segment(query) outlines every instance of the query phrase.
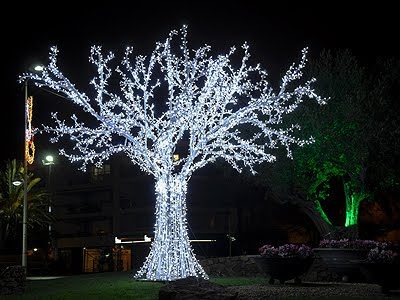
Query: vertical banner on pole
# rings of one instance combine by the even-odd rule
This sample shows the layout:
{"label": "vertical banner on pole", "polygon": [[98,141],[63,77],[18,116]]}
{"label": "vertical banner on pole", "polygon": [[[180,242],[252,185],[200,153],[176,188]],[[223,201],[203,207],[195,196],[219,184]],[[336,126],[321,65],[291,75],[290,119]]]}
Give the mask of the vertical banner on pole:
{"label": "vertical banner on pole", "polygon": [[32,124],[32,117],[33,97],[31,96],[26,99],[26,116],[27,120],[26,125],[27,123],[25,138],[25,158],[27,162],[27,163],[32,164],[34,160],[35,148],[34,142],[33,140],[34,134],[33,132],[31,122]]}

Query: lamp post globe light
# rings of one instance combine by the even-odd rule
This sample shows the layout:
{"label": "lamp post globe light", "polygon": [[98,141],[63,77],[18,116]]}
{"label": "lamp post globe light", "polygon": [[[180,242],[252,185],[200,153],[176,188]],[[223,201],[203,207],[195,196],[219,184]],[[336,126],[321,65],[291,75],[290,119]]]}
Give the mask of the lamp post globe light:
{"label": "lamp post globe light", "polygon": [[17,187],[21,185],[23,182],[20,180],[14,180],[12,183],[13,185]]}
{"label": "lamp post globe light", "polygon": [[44,66],[42,65],[36,65],[33,67],[34,71],[38,72],[42,72],[44,70]]}
{"label": "lamp post globe light", "polygon": [[54,164],[54,157],[51,155],[47,155],[43,161],[43,164],[46,165],[50,165]]}

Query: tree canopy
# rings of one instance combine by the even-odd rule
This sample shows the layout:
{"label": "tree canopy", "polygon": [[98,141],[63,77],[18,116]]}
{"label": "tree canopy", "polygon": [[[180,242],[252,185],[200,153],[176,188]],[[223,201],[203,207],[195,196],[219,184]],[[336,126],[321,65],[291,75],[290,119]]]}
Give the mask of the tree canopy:
{"label": "tree canopy", "polygon": [[[309,202],[313,203],[322,220],[328,224],[332,224],[332,212],[326,209],[325,201],[334,194],[336,201],[342,193],[344,208],[343,225],[349,226],[357,224],[359,204],[366,199],[374,199],[375,192],[390,188],[399,188],[399,151],[399,117],[398,113],[400,88],[399,79],[399,60],[392,58],[379,59],[373,67],[363,66],[362,62],[348,50],[340,50],[334,51],[324,50],[318,58],[310,61],[308,72],[319,79],[315,86],[318,93],[330,98],[327,105],[319,108],[309,101],[299,108],[287,121],[300,123],[304,136],[312,135],[316,141],[307,147],[293,149],[293,161],[282,159],[276,162],[274,167],[260,168],[259,183],[266,185],[277,198],[286,201],[294,201],[302,205],[309,205],[299,199],[303,197]],[[333,183],[340,187],[339,191],[333,189]]]}

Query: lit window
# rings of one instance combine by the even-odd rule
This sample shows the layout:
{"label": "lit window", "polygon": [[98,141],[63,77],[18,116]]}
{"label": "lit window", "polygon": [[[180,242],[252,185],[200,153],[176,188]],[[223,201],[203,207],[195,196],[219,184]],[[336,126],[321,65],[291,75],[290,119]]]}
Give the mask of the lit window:
{"label": "lit window", "polygon": [[104,176],[110,174],[110,166],[109,164],[105,164],[105,165],[100,166],[102,167],[93,166],[92,171],[92,175],[93,179],[99,180],[103,179]]}

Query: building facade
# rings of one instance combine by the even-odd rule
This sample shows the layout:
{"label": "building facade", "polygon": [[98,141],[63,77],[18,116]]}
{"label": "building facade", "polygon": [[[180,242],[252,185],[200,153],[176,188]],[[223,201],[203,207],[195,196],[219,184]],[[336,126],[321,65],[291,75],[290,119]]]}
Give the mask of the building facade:
{"label": "building facade", "polygon": [[[52,167],[51,174],[42,174],[51,184],[50,189],[52,201],[51,210],[56,219],[52,227],[50,238],[55,259],[60,269],[68,273],[73,273],[136,269],[141,266],[149,250],[150,242],[153,236],[155,217],[155,199],[153,178],[143,173],[124,157],[117,156],[101,167],[92,166],[85,172],[79,171],[76,166],[60,158]],[[248,252],[249,243],[245,240],[260,232],[265,224],[262,220],[257,221],[254,211],[263,211],[263,191],[251,188],[239,180],[223,175],[223,170],[216,168],[209,168],[198,172],[189,182],[187,199],[189,228],[189,236],[198,258],[242,254]],[[262,225],[255,226],[255,222]]]}

